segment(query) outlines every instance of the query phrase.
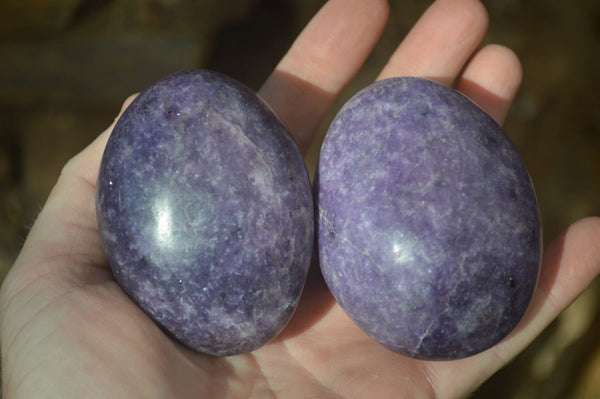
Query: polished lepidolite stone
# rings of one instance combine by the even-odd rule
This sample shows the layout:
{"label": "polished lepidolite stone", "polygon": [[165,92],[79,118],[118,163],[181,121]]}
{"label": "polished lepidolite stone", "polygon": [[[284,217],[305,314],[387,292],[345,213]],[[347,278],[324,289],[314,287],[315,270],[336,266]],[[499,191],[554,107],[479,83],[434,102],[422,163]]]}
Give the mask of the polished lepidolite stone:
{"label": "polished lepidolite stone", "polygon": [[317,233],[320,264],[328,286],[342,307],[365,332],[391,350],[413,357],[425,359],[455,359],[478,353],[497,343],[515,327],[524,314],[536,285],[541,255],[541,226],[535,194],[527,171],[517,151],[499,125],[465,97],[454,90],[430,81],[414,78],[394,78],[373,84],[351,99],[334,119],[322,146],[315,185],[317,208]]}
{"label": "polished lepidolite stone", "polygon": [[106,146],[99,173],[97,191],[97,218],[106,254],[117,281],[126,293],[157,323],[176,338],[193,349],[213,355],[231,355],[254,350],[272,338],[283,328],[295,309],[308,271],[313,243],[314,210],[309,179],[302,157],[288,131],[266,105],[248,88],[223,75],[203,70],[194,70],[174,74],[158,82],[140,94],[119,119]]}

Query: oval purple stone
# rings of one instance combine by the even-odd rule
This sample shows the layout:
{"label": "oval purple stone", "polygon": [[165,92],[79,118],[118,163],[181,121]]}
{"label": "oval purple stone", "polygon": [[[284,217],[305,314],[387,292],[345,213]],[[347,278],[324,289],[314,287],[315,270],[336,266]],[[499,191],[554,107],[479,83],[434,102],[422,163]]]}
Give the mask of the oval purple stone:
{"label": "oval purple stone", "polygon": [[321,151],[316,179],[317,231],[320,264],[328,286],[342,307],[363,330],[389,349],[408,356],[424,359],[456,359],[480,352],[499,342],[516,326],[527,308],[536,285],[541,255],[541,225],[535,194],[527,171],[516,149],[498,124],[464,96],[452,89],[431,81],[415,78],[394,78],[375,83],[354,96],[339,112],[328,131]]}
{"label": "oval purple stone", "polygon": [[288,131],[258,96],[241,84],[221,74],[202,70],[195,70],[172,74],[140,94],[119,119],[106,146],[99,173],[97,191],[97,214],[102,240],[109,263],[120,286],[157,324],[180,341],[198,351],[221,356],[252,351],[270,340],[283,328],[295,309],[308,271],[313,243],[314,210],[309,179],[302,156]]}

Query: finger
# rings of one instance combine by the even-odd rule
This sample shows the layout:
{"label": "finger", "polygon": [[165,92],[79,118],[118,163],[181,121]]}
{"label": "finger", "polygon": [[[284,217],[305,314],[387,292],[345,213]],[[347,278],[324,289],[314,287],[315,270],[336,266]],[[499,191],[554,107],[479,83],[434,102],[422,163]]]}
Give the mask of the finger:
{"label": "finger", "polygon": [[[522,321],[512,333],[498,345],[476,356],[452,362],[427,363],[430,374],[430,381],[441,397],[463,397],[476,388],[499,369],[506,364],[534,340],[561,312],[579,296],[600,272],[600,218],[594,217],[581,220],[571,226],[548,247],[544,255],[538,286],[531,303]],[[459,386],[455,383],[459,378],[469,385]]]}
{"label": "finger", "polygon": [[329,0],[308,24],[262,87],[259,93],[276,112],[294,136],[301,150],[306,151],[318,127],[335,99],[360,68],[380,36],[387,20],[388,6],[385,0],[364,1],[360,0]]}
{"label": "finger", "polygon": [[488,17],[486,9],[479,0],[438,0],[429,7],[396,50],[382,71],[378,79],[383,79],[398,76],[411,76],[429,78],[450,86],[465,63],[484,37],[488,26]]}
{"label": "finger", "polygon": [[497,45],[488,45],[479,50],[468,63],[462,74],[457,81],[455,88],[471,99],[500,124],[503,122],[521,83],[522,77],[522,67],[517,55],[511,50],[503,46]]}
{"label": "finger", "polygon": [[63,168],[61,173],[61,177],[68,180],[74,177],[85,179],[91,186],[95,186],[100,163],[106,144],[114,126],[124,111],[133,101],[137,96],[137,94],[133,94],[124,101],[118,114],[113,121],[111,125],[81,152],[71,159]]}
{"label": "finger", "polygon": [[[98,234],[95,210],[95,189],[97,173],[104,148],[118,116],[113,123],[87,147],[67,163],[28,235],[26,242],[7,279],[12,282],[11,288],[18,292],[22,286],[27,286],[31,282],[55,272],[60,274],[75,272],[79,283],[92,276],[99,276],[94,272],[89,273],[82,268],[75,270],[69,269],[72,264],[100,266],[105,267],[105,259]],[[133,95],[123,103],[120,115],[133,99]],[[9,292],[8,298],[14,294]],[[68,262],[74,259],[78,262]],[[7,284],[3,289],[7,291]]]}

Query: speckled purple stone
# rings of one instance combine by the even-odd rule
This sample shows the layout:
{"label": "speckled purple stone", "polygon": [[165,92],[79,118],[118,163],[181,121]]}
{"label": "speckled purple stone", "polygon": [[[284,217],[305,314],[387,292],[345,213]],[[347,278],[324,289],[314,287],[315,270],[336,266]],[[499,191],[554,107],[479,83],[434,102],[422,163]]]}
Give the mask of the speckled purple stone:
{"label": "speckled purple stone", "polygon": [[308,271],[313,243],[313,203],[309,179],[302,157],[289,133],[277,118],[253,92],[236,81],[215,72],[193,70],[174,74],[160,81],[139,95],[121,116],[109,140],[102,161],[97,186],[97,216],[107,258],[119,284],[142,309],[170,334],[195,350],[218,356],[231,355],[254,350],[273,338],[284,326],[295,309]]}
{"label": "speckled purple stone", "polygon": [[332,123],[322,147],[317,174],[317,231],[320,265],[330,290],[347,313],[369,335],[393,351],[420,359],[455,359],[475,354],[497,343],[511,331],[523,316],[536,286],[541,254],[541,226],[535,194],[527,171],[515,148],[498,124],[465,97],[454,90],[430,81],[413,78],[394,78],[373,84],[355,96],[345,105]]}

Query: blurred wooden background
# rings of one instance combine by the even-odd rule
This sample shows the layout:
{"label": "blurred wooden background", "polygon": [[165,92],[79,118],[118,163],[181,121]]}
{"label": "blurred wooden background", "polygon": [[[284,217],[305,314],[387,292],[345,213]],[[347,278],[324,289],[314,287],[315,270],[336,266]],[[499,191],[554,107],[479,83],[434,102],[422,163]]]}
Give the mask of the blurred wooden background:
{"label": "blurred wooden background", "polygon": [[[30,226],[56,180],[63,164],[110,124],[124,99],[166,74],[186,68],[201,67],[222,71],[257,89],[301,29],[324,2],[317,0],[3,0],[0,4],[0,182],[0,280],[10,268]],[[528,0],[483,0],[490,13],[490,29],[485,41],[508,45],[520,55],[524,66],[524,83],[504,127],[523,155],[538,193],[547,242],[579,217],[600,213],[600,2],[593,0]],[[530,348],[478,390],[473,398],[549,399],[556,398],[600,398],[600,290],[596,282]],[[391,16],[384,36],[364,67],[336,105],[336,110],[350,95],[372,81],[397,44],[428,5],[430,1],[390,0]],[[306,157],[312,173],[319,146],[317,142]]]}

